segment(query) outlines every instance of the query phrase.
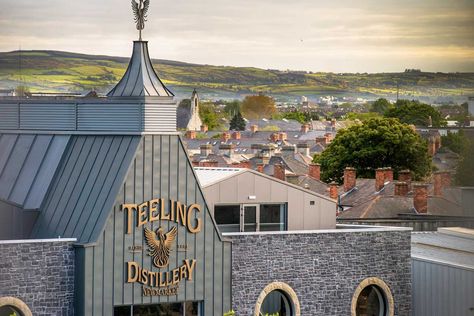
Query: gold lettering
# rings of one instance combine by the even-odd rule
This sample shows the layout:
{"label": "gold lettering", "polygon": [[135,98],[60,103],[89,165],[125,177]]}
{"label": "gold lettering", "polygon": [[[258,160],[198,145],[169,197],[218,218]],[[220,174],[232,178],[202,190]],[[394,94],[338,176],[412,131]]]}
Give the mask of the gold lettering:
{"label": "gold lettering", "polygon": [[141,278],[140,283],[145,284],[149,283],[148,282],[148,271],[146,269],[142,269],[141,274],[142,277]]}
{"label": "gold lettering", "polygon": [[195,259],[191,260],[191,266],[189,263],[190,260],[186,259],[185,258],[184,262],[188,271],[188,274],[187,279],[191,281],[192,281],[193,273],[193,271],[195,267],[196,261]]}
{"label": "gold lettering", "polygon": [[126,210],[127,216],[127,230],[126,234],[131,234],[132,227],[133,213],[134,208],[136,211],[137,205],[135,204],[122,204],[121,209],[122,211]]}
{"label": "gold lettering", "polygon": [[[160,219],[163,220],[169,220],[170,218],[170,214],[165,214],[165,207],[164,203],[161,203],[161,210]],[[173,202],[171,199],[171,204],[173,204]]]}
{"label": "gold lettering", "polygon": [[139,205],[138,206],[138,216],[137,227],[139,227],[147,223],[147,219],[146,215],[147,211],[147,203],[145,202]]}
{"label": "gold lettering", "polygon": [[180,277],[179,279],[180,273],[179,275],[180,268],[175,268],[177,269],[173,269],[173,280],[172,284],[174,285],[180,282]]}
{"label": "gold lettering", "polygon": [[[148,217],[150,222],[152,222],[158,220],[159,220],[158,206],[158,204],[160,200],[156,199],[152,199],[154,200],[149,201],[149,215]],[[161,199],[161,203],[163,203],[163,199]],[[156,213],[156,215],[152,215],[154,214],[155,211]]]}
{"label": "gold lettering", "polygon": [[[134,262],[127,262],[127,267],[128,265],[127,272],[128,270],[127,277],[127,283],[132,283],[137,281],[139,274],[137,273],[139,268],[138,265],[138,263]],[[132,270],[133,270],[134,276],[132,278]],[[133,269],[131,268],[133,267]]]}
{"label": "gold lettering", "polygon": [[187,221],[187,225],[186,225],[190,233],[197,233],[201,231],[201,221],[199,217],[195,218],[196,226],[192,227],[191,222],[192,217],[193,219],[192,212],[195,208],[196,212],[201,212],[201,209],[199,205],[197,204],[193,204],[188,207]]}
{"label": "gold lettering", "polygon": [[179,202],[176,202],[177,219],[177,223],[179,223],[181,219],[181,224],[184,226],[186,226],[187,222],[186,217],[186,205]]}

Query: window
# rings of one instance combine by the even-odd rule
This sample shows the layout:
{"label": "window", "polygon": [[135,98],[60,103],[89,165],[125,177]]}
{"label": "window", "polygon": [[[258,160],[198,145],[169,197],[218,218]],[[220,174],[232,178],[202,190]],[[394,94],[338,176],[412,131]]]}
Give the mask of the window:
{"label": "window", "polygon": [[356,289],[352,299],[351,308],[351,316],[394,316],[394,301],[389,286],[382,280],[375,277],[371,277],[362,281]]}
{"label": "window", "polygon": [[202,315],[201,310],[201,304],[198,302],[186,302],[182,303],[168,303],[149,305],[121,306],[114,307],[114,316],[143,316],[147,315],[168,316],[198,316]]}
{"label": "window", "polygon": [[214,218],[221,232],[244,232],[267,231],[283,231],[287,229],[287,209],[286,204],[235,204],[233,205],[216,205],[214,208]]}
{"label": "window", "polygon": [[23,316],[24,314],[15,307],[13,306],[8,305],[0,307],[0,316]]}
{"label": "window", "polygon": [[274,290],[267,295],[264,300],[261,307],[260,315],[283,316],[293,316],[292,308],[292,304],[288,297],[287,297],[285,293],[279,290]]}
{"label": "window", "polygon": [[21,300],[15,297],[0,297],[0,316],[32,316],[32,314],[28,306]]}

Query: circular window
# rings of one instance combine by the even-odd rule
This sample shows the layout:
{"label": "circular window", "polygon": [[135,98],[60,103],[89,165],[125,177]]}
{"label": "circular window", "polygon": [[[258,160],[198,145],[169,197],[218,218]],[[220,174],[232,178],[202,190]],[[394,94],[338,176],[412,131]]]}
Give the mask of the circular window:
{"label": "circular window", "polygon": [[300,307],[298,299],[293,289],[285,283],[281,282],[273,282],[266,286],[260,294],[256,303],[254,316],[300,316]]}
{"label": "circular window", "polygon": [[394,316],[394,301],[389,287],[381,279],[375,278],[367,278],[359,284],[352,299],[352,306],[351,308],[352,316]]}
{"label": "circular window", "polygon": [[264,300],[261,307],[260,314],[266,316],[266,315],[271,316],[293,316],[292,308],[292,304],[286,294],[279,290],[274,290],[267,295]]}
{"label": "circular window", "polygon": [[0,316],[32,316],[32,314],[30,310],[26,304],[24,302],[17,298],[13,297],[0,297]]}

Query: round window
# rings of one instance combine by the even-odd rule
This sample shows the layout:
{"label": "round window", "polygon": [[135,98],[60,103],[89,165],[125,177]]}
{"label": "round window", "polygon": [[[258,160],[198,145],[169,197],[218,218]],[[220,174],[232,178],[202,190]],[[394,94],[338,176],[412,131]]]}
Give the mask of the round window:
{"label": "round window", "polygon": [[286,294],[279,290],[274,290],[269,293],[265,298],[261,306],[260,315],[267,316],[293,316],[293,310],[292,305],[290,299],[286,295]]}
{"label": "round window", "polygon": [[369,285],[362,290],[359,295],[357,299],[356,308],[356,316],[383,316],[388,315],[387,306],[387,300],[383,292],[378,286],[374,285]]}
{"label": "round window", "polygon": [[19,310],[16,307],[8,305],[5,305],[0,307],[0,316],[23,316],[24,314]]}

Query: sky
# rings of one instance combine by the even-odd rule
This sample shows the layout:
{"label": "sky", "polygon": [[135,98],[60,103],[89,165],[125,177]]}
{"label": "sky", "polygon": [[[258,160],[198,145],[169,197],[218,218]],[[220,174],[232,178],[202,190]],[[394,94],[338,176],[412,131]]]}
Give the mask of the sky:
{"label": "sky", "polygon": [[[166,59],[203,64],[234,66],[249,66],[267,69],[283,69],[332,72],[398,72],[408,68],[416,68],[424,71],[461,72],[474,72],[474,0],[251,0],[151,0],[148,18],[142,38],[149,41],[150,54],[152,58]],[[139,37],[133,21],[130,0],[0,0],[0,51],[44,49],[117,56],[131,56],[131,42]]]}

